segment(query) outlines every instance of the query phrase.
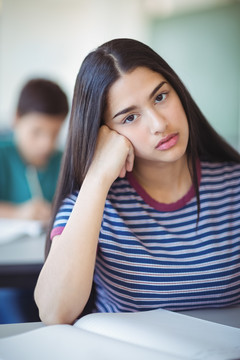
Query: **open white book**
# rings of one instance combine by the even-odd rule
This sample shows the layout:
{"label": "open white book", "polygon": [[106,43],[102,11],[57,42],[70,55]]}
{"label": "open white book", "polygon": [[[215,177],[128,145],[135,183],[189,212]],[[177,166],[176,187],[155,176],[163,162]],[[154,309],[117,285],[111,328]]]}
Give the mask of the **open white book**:
{"label": "open white book", "polygon": [[76,322],[73,326],[67,325],[56,325],[44,327],[22,334],[0,339],[0,360],[7,360],[74,359],[119,360],[117,359],[146,360],[162,359],[167,360],[195,359],[228,360],[240,359],[240,329],[207,321],[165,310],[160,309],[145,312],[127,313],[100,313],[87,315]]}
{"label": "open white book", "polygon": [[41,222],[36,220],[28,220],[16,219],[0,218],[0,226],[1,230],[0,235],[0,245],[6,243],[17,240],[23,237],[32,237],[39,236],[43,231],[43,226]]}

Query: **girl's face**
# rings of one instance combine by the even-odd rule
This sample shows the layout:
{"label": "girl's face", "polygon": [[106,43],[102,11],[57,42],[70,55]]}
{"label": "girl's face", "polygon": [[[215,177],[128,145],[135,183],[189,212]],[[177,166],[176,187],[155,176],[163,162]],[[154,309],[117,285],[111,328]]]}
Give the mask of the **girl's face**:
{"label": "girl's face", "polygon": [[189,130],[187,118],[179,98],[175,91],[165,79],[162,75],[144,67],[139,67],[131,72],[125,74],[114,83],[110,89],[108,96],[108,104],[105,116],[105,124],[110,128],[129,139],[134,148],[135,154],[135,161],[172,162],[177,161],[185,155],[188,142]]}

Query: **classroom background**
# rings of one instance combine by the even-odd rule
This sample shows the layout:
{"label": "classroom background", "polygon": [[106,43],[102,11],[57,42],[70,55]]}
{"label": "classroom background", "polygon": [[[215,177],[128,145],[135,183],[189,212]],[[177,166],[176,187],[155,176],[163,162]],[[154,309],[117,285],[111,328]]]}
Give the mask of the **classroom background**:
{"label": "classroom background", "polygon": [[[236,148],[240,150],[240,6],[240,0],[73,0],[0,0],[0,131],[11,127],[17,95],[22,84],[31,77],[42,76],[56,81],[63,87],[71,101],[76,75],[83,59],[88,52],[102,43],[116,37],[129,37],[145,42],[155,49],[177,72],[212,125]],[[59,146],[63,147],[67,126],[67,121],[61,133]]]}

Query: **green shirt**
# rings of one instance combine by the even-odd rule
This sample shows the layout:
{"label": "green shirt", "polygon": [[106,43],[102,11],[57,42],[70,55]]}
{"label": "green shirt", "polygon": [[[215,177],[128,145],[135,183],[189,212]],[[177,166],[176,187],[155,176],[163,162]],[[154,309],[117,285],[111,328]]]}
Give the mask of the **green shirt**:
{"label": "green shirt", "polygon": [[[30,187],[26,175],[27,165],[20,155],[15,144],[11,141],[0,142],[0,201],[3,201],[15,203],[22,203],[32,198]],[[37,174],[41,187],[44,198],[50,202],[53,200],[59,173],[62,152],[56,150],[49,160],[48,164],[43,168],[37,170]]]}

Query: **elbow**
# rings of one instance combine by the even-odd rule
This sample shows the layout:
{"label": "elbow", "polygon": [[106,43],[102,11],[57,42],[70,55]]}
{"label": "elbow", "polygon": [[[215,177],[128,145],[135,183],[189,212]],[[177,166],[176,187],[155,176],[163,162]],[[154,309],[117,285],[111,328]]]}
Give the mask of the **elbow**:
{"label": "elbow", "polygon": [[51,312],[39,311],[39,316],[42,322],[46,325],[56,325],[65,324],[72,325],[74,322],[75,321],[71,319],[67,316],[63,316],[65,315],[60,313],[59,314],[53,311]]}
{"label": "elbow", "polygon": [[56,307],[43,307],[38,306],[39,310],[39,316],[41,321],[46,325],[56,325],[65,324],[72,325],[76,319],[70,314],[65,311],[61,311],[61,309],[56,309]]}
{"label": "elbow", "polygon": [[61,305],[57,306],[56,301],[54,304],[50,304],[37,296],[36,291],[34,295],[34,296],[36,304],[38,308],[39,312],[39,317],[42,322],[46,325],[50,325],[67,324],[72,325],[74,322],[78,317],[78,315],[72,313],[67,306]]}
{"label": "elbow", "polygon": [[41,305],[37,305],[39,310],[39,316],[41,321],[46,325],[54,325],[65,324],[72,325],[76,319],[77,317],[72,314],[64,308],[58,307],[54,305]]}

